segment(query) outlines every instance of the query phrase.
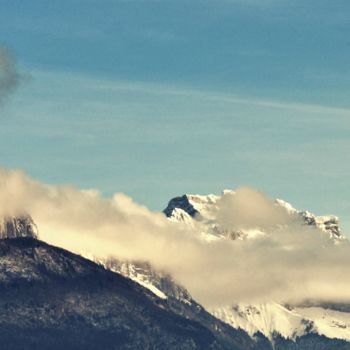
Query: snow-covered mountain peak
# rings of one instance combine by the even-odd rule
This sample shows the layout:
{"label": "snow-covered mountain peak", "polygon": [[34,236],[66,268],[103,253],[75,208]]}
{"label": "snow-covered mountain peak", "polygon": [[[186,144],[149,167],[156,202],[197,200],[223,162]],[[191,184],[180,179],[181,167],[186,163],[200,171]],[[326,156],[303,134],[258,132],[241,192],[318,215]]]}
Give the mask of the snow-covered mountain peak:
{"label": "snow-covered mountain peak", "polygon": [[176,213],[175,209],[181,209],[187,213],[188,215],[192,217],[209,219],[211,217],[211,213],[217,202],[221,197],[216,195],[211,194],[207,195],[200,195],[186,194],[181,196],[173,198],[168,204],[168,205],[163,212],[165,213],[167,217],[172,218]]}
{"label": "snow-covered mountain peak", "polygon": [[193,226],[194,222],[191,216],[184,210],[180,208],[174,208],[170,217],[169,216],[169,220],[177,223],[182,222],[187,225],[189,226]]}
{"label": "snow-covered mountain peak", "polygon": [[222,191],[222,195],[233,194],[235,194],[235,191],[231,189],[225,189],[223,190]]}
{"label": "snow-covered mountain peak", "polygon": [[316,216],[316,215],[307,211],[300,211],[299,214],[307,225],[313,226],[329,234],[331,238],[344,240],[345,238],[341,232],[339,225],[339,219],[337,216],[333,215]]}
{"label": "snow-covered mountain peak", "polygon": [[22,215],[18,216],[8,216],[0,218],[0,239],[9,238],[29,237],[34,238],[38,238],[38,231],[37,227],[32,218],[28,215]]}
{"label": "snow-covered mountain peak", "polygon": [[339,218],[334,215],[326,215],[318,216],[308,211],[300,211],[295,208],[289,203],[285,201],[280,199],[276,199],[276,203],[287,210],[290,215],[297,215],[301,218],[303,223],[310,226],[313,226],[329,234],[331,238],[336,239],[341,239],[342,241],[346,237],[342,235],[339,225]]}
{"label": "snow-covered mountain peak", "polygon": [[[207,195],[199,195],[187,194],[171,199],[163,212],[164,212],[168,219],[174,222],[181,222],[193,227],[194,222],[198,223],[202,226],[200,230],[204,239],[209,241],[221,238],[242,239],[258,237],[266,231],[263,227],[255,227],[252,229],[240,229],[224,226],[218,221],[216,216],[225,196],[229,195],[236,196],[235,190],[225,189],[218,195],[211,194]],[[341,240],[345,239],[340,230],[338,217],[332,215],[322,216],[318,216],[308,211],[300,211],[287,202],[281,199],[274,199],[273,204],[285,211],[286,216],[291,218],[291,221],[297,221],[301,225],[305,225],[313,227],[329,234],[330,238],[337,240]],[[232,212],[233,218],[236,212]]]}
{"label": "snow-covered mountain peak", "polygon": [[298,213],[298,210],[292,206],[289,202],[283,201],[285,200],[279,199],[277,198],[275,201],[276,204],[282,207],[291,215]]}

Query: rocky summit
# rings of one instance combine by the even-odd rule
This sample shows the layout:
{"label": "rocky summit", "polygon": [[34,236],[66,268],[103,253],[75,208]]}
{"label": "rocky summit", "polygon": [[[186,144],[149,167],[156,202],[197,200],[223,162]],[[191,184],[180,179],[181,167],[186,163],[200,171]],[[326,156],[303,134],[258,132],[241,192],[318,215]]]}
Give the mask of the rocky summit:
{"label": "rocky summit", "polygon": [[28,215],[22,215],[18,216],[5,216],[0,219],[0,239],[7,238],[11,238],[28,237],[37,238],[38,234],[38,230],[32,218]]}

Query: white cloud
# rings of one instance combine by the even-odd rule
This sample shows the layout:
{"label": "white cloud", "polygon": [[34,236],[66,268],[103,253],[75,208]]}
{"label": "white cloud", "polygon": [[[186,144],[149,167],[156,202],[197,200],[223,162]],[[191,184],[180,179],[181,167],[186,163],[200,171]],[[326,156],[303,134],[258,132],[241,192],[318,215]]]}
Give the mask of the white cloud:
{"label": "white cloud", "polygon": [[223,226],[231,229],[242,230],[261,228],[265,230],[270,230],[277,226],[290,224],[294,218],[290,216],[285,209],[280,206],[276,206],[273,201],[261,193],[248,187],[242,187],[236,191],[234,195],[227,193],[221,198],[218,205],[219,207],[218,211],[216,215],[216,220]]}
{"label": "white cloud", "polygon": [[31,214],[39,227],[41,239],[73,251],[91,253],[103,257],[112,256],[124,259],[147,260],[157,268],[168,271],[181,283],[186,286],[199,301],[209,306],[245,301],[265,301],[298,302],[309,299],[340,301],[350,301],[350,248],[347,242],[336,245],[329,240],[327,235],[317,230],[303,226],[284,212],[276,208],[271,200],[264,195],[251,189],[240,189],[236,198],[224,197],[216,214],[220,221],[237,229],[262,225],[270,234],[253,240],[243,241],[222,241],[207,243],[200,240],[196,232],[187,231],[176,224],[168,222],[161,213],[154,213],[132,201],[132,199],[122,194],[118,194],[108,199],[104,198],[95,190],[82,191],[70,186],[52,186],[35,181],[21,172],[2,169],[0,173],[0,215],[8,215],[17,212],[25,211]]}

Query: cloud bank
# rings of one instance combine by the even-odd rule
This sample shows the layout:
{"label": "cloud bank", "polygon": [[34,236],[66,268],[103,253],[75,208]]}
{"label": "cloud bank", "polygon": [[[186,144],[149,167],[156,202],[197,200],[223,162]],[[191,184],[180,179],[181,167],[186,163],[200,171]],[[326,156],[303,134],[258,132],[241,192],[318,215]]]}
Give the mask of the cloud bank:
{"label": "cloud bank", "polygon": [[20,75],[17,70],[16,62],[14,58],[7,49],[0,47],[0,103],[18,86],[20,79]]}
{"label": "cloud bank", "polygon": [[52,186],[35,181],[22,172],[0,169],[0,215],[10,215],[27,211],[38,225],[40,238],[52,244],[80,253],[91,253],[97,256],[149,261],[155,268],[171,273],[177,281],[187,287],[194,297],[206,306],[216,306],[243,301],[248,302],[276,301],[290,303],[296,303],[308,300],[349,302],[350,298],[350,247],[348,243],[334,244],[325,233],[302,225],[294,218],[274,206],[273,201],[260,192],[245,188],[237,191],[238,197],[224,196],[216,215],[224,224],[239,228],[254,227],[261,224],[270,234],[250,240],[203,242],[195,230],[189,230],[169,221],[160,213],[155,213],[136,203],[124,194],[116,194],[111,198],[104,198],[95,190],[80,190],[70,186]]}
{"label": "cloud bank", "polygon": [[286,211],[283,207],[275,205],[274,201],[262,193],[247,187],[242,187],[237,190],[234,195],[230,193],[223,195],[218,204],[218,209],[215,217],[220,225],[229,229],[243,230],[247,230],[259,228],[265,230],[272,230],[277,226],[290,224],[297,219]]}

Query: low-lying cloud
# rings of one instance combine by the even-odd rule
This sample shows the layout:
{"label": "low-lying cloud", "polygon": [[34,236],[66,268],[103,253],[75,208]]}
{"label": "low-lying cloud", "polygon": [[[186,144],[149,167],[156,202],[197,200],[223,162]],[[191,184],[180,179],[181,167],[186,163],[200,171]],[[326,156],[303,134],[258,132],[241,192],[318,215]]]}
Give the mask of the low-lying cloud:
{"label": "low-lying cloud", "polygon": [[20,75],[17,69],[16,62],[13,56],[7,49],[0,47],[0,103],[18,86],[20,79]]}
{"label": "low-lying cloud", "polygon": [[216,214],[216,220],[224,227],[239,230],[246,230],[259,228],[266,230],[271,230],[277,226],[290,224],[295,218],[291,215],[281,206],[275,205],[274,201],[262,193],[247,187],[242,187],[233,194],[229,192],[223,195],[218,204],[218,210]]}
{"label": "low-lying cloud", "polygon": [[137,204],[130,198],[123,194],[117,194],[110,198],[104,198],[95,190],[81,190],[68,186],[54,186],[41,183],[30,178],[22,172],[2,169],[0,173],[0,215],[11,215],[15,213],[29,212],[39,227],[40,238],[50,243],[79,253],[83,252],[93,254],[100,257],[115,257],[119,259],[144,260],[148,261],[156,268],[171,273],[175,279],[188,288],[194,297],[208,307],[239,302],[274,301],[294,303],[310,300],[350,302],[350,247],[348,243],[334,244],[325,233],[299,224],[285,212],[281,212],[270,199],[261,193],[250,189],[238,190],[239,197],[224,197],[219,206],[218,218],[226,225],[232,225],[236,228],[254,227],[261,224],[267,231],[271,229],[270,234],[250,240],[204,242],[198,233],[168,221],[161,213],[155,213]]}

